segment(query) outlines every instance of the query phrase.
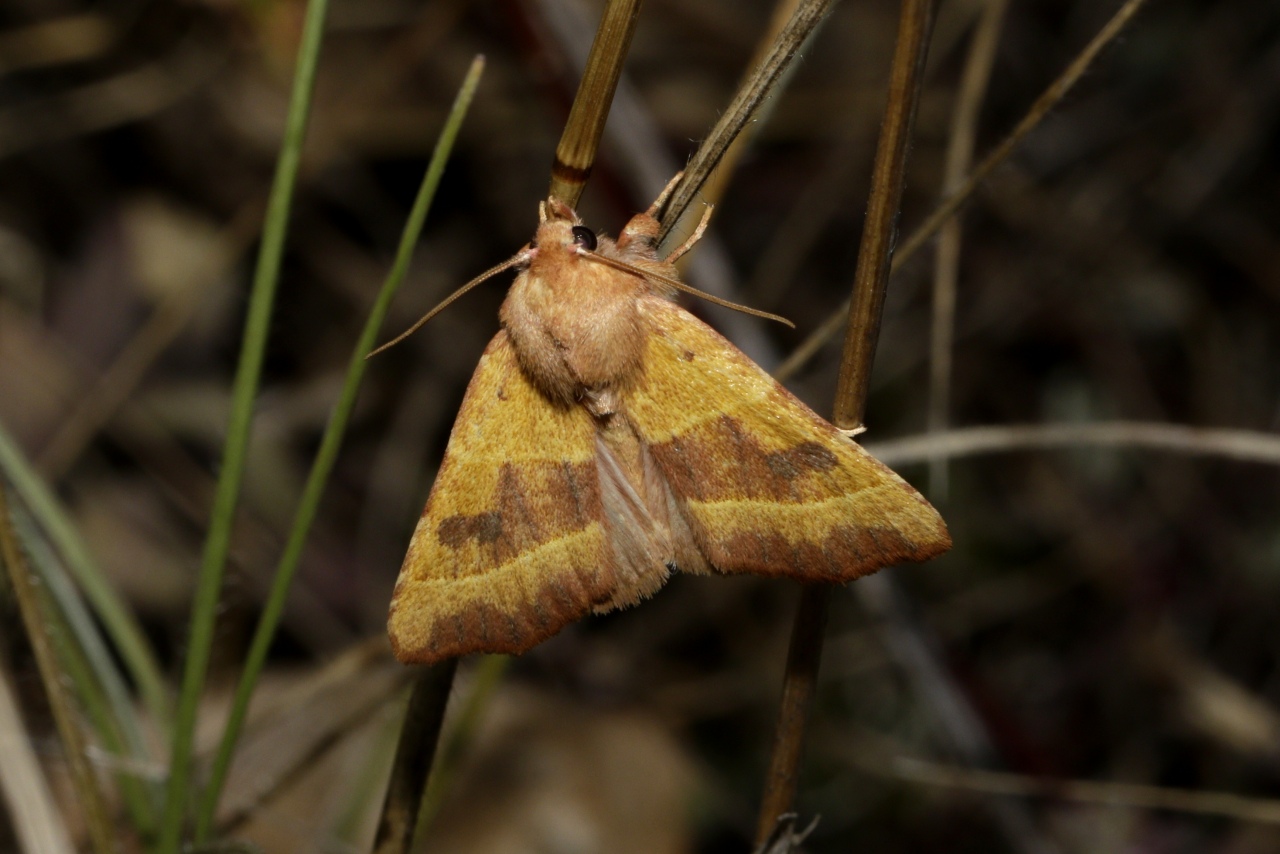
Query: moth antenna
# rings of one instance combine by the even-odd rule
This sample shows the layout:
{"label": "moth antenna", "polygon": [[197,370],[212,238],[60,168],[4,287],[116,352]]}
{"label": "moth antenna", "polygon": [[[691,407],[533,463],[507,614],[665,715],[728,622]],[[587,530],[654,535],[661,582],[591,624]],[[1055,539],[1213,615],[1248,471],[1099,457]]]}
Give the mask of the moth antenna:
{"label": "moth antenna", "polygon": [[493,276],[521,263],[528,261],[530,249],[526,247],[506,261],[485,271],[456,290],[424,315],[407,330],[398,336],[373,350],[364,357],[368,359],[396,345],[411,335],[459,298],[475,287]]}
{"label": "moth antenna", "polygon": [[586,258],[620,270],[628,272],[646,279],[661,283],[678,290],[700,298],[717,305],[746,314],[768,320],[776,321],[794,329],[794,323],[784,317],[731,302],[695,288],[676,279],[658,274],[641,268],[620,260],[593,253],[580,249],[580,254]]}

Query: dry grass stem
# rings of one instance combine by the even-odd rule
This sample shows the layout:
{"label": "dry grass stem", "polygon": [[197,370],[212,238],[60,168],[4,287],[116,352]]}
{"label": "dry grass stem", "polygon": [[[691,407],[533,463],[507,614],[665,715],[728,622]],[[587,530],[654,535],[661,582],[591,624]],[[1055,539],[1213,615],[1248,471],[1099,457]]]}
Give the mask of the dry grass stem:
{"label": "dry grass stem", "polygon": [[798,786],[808,720],[816,687],[830,600],[830,587],[814,585],[803,588],[793,624],[779,708],[756,828],[756,845],[764,845],[775,831],[782,816],[790,811]]}
{"label": "dry grass stem", "polygon": [[[891,272],[901,268],[971,197],[986,178],[1009,157],[1021,141],[1041,122],[1078,82],[1105,47],[1118,36],[1125,26],[1138,12],[1146,0],[1127,0],[1053,83],[1039,96],[1013,130],[982,160],[978,166],[910,235],[897,250],[894,257]],[[774,375],[781,381],[791,377],[811,359],[846,323],[850,302],[845,302],[780,365]]]}
{"label": "dry grass stem", "polygon": [[[859,253],[845,351],[836,393],[834,424],[846,428],[860,425],[879,328],[879,318],[892,255],[892,239],[904,182],[908,148],[918,102],[933,13],[930,0],[906,0],[901,8],[896,46],[889,78],[889,94],[873,172],[871,193]],[[804,586],[794,621],[772,751],[756,828],[756,842],[763,843],[776,827],[780,816],[790,810],[797,786],[806,727],[818,674],[831,589],[824,585]]]}
{"label": "dry grass stem", "polygon": [[374,854],[402,854],[411,850],[420,810],[423,802],[457,665],[455,658],[433,666],[417,670],[396,753],[389,784],[373,847]]}
{"label": "dry grass stem", "polygon": [[[1008,0],[987,0],[973,35],[953,113],[944,170],[942,197],[946,197],[959,185],[970,168],[977,136],[979,115],[994,63]],[[928,430],[933,433],[945,429],[948,419],[954,324],[962,233],[959,214],[944,225],[939,235],[934,274],[928,417]],[[936,501],[945,501],[948,489],[946,459],[938,458],[930,463],[930,496]]]}
{"label": "dry grass stem", "polygon": [[1163,810],[1269,824],[1280,824],[1280,800],[1244,796],[1226,792],[1198,791],[1140,784],[1035,777],[1019,774],[961,767],[903,755],[886,756],[880,749],[869,749],[864,739],[855,746],[847,746],[840,751],[847,760],[868,773],[915,783],[977,794],[1034,798],[1123,809]]}
{"label": "dry grass stem", "polygon": [[986,426],[955,429],[943,432],[867,444],[868,449],[889,465],[904,465],[938,457],[953,458],[987,454],[1051,449],[1098,448],[1148,450],[1214,457],[1271,465],[1280,464],[1280,435],[1255,431],[1227,428],[1204,428],[1160,423],[1110,422],[1111,423]]}
{"label": "dry grass stem", "polygon": [[758,844],[754,850],[753,854],[792,854],[792,852],[801,851],[800,847],[818,826],[819,818],[812,819],[804,830],[796,831],[796,824],[799,815],[794,813],[788,813],[779,817],[776,825],[767,838]]}
{"label": "dry grass stem", "polygon": [[[624,68],[614,92],[612,105],[605,128],[605,139],[616,158],[618,169],[637,206],[646,205],[655,198],[679,169],[656,119],[633,84]],[[591,16],[592,6],[580,0],[539,0],[536,8],[549,36],[568,60],[570,67],[586,69],[595,21]]]}
{"label": "dry grass stem", "polygon": [[[715,206],[720,203],[734,175],[739,161],[763,123],[763,113],[767,112],[768,104],[762,99],[756,113],[756,120],[743,126],[724,151],[698,192],[704,204]],[[740,91],[748,91],[768,66],[769,57],[787,25],[796,15],[803,0],[779,0],[772,12],[770,21],[747,66],[748,72],[738,86]],[[680,245],[693,234],[701,218],[700,212],[687,206],[680,217],[666,233],[664,241],[667,245]],[[784,87],[786,74],[792,65],[785,68],[775,87],[775,91]]]}
{"label": "dry grass stem", "polygon": [[932,4],[909,0],[902,5],[897,46],[888,83],[888,100],[873,169],[871,191],[861,238],[833,412],[832,422],[841,429],[852,430],[863,426],[863,416],[880,326],[884,298],[894,253],[894,244],[913,126],[922,84],[933,12]]}
{"label": "dry grass stem", "polygon": [[638,18],[641,0],[610,0],[600,21],[571,110],[555,154],[549,194],[572,207],[576,206],[594,164],[597,151]]}
{"label": "dry grass stem", "polygon": [[780,83],[804,44],[818,28],[833,6],[833,0],[802,0],[778,35],[760,63],[737,92],[717,123],[687,165],[681,181],[661,214],[663,229],[661,237],[665,239],[688,208],[725,153],[765,101]]}

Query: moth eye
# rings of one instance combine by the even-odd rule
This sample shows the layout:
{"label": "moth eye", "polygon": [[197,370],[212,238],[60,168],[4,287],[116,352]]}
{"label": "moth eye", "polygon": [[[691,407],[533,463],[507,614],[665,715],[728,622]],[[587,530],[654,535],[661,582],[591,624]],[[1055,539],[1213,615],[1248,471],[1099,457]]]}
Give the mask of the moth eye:
{"label": "moth eye", "polygon": [[580,226],[573,226],[571,230],[573,237],[573,241],[576,245],[581,246],[590,251],[594,251],[597,247],[597,239],[594,233],[588,227]]}

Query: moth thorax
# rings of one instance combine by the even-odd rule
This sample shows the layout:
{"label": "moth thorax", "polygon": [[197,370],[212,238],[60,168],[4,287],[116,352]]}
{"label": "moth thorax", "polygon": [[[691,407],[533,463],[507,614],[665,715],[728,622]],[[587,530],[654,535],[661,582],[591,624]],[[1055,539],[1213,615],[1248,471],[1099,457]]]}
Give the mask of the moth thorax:
{"label": "moth thorax", "polygon": [[637,277],[583,259],[568,257],[554,258],[540,252],[541,257],[517,278],[501,310],[501,319],[511,337],[520,364],[543,393],[558,403],[582,402],[588,391],[595,395],[628,387],[639,373],[645,342],[637,298],[644,283]]}

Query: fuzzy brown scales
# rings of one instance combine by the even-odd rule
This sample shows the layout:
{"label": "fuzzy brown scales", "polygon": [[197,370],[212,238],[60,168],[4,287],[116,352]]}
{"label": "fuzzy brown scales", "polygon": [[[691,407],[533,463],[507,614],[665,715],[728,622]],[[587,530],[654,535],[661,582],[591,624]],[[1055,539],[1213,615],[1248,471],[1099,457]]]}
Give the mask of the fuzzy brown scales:
{"label": "fuzzy brown scales", "polygon": [[[503,328],[489,345],[468,388],[437,479],[403,565],[392,603],[389,630],[396,655],[404,662],[427,663],[472,651],[522,653],[585,614],[633,604],[660,588],[672,567],[688,572],[748,572],[843,583],[894,562],[928,560],[951,546],[940,516],[915,490],[791,395],[725,339],[670,301],[671,289],[651,276],[674,278],[675,270],[652,249],[657,226],[651,212],[634,217],[615,242],[585,233],[574,211],[553,201],[543,204],[541,225],[500,313]],[[629,273],[600,262],[602,256],[635,268]]]}

